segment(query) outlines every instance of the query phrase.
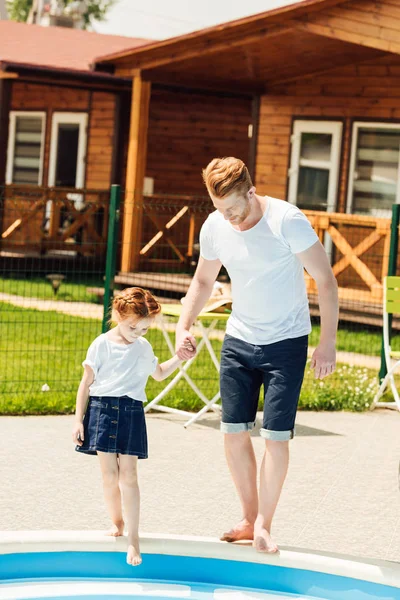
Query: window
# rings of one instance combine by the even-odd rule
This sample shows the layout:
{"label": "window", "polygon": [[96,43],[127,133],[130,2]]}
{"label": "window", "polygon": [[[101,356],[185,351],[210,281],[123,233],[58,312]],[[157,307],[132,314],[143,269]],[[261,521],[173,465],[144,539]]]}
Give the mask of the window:
{"label": "window", "polygon": [[86,130],[88,117],[86,113],[57,113],[53,113],[49,171],[49,186],[79,188],[83,188],[85,183],[85,176],[86,142],[87,134]]}
{"label": "window", "polygon": [[350,162],[349,189],[347,203],[347,212],[355,214],[371,215],[381,217],[390,217],[392,204],[400,202],[399,195],[400,125],[377,123],[370,123],[354,122],[353,127],[352,149]]}
{"label": "window", "polygon": [[[70,113],[54,112],[52,122],[48,183],[49,187],[84,188],[85,184],[85,175],[88,113]],[[83,210],[85,206],[83,194],[75,192],[70,192],[65,195],[68,200],[73,202],[76,210]],[[49,230],[52,207],[52,201],[48,200],[46,204],[44,226],[45,231]],[[69,211],[61,211],[60,218],[60,227],[66,228],[70,222],[64,213]]]}
{"label": "window", "polygon": [[336,202],[342,128],[342,122],[306,121],[296,120],[293,127],[291,159],[291,165],[289,171],[289,187],[288,200],[302,209],[326,211],[336,211]]}
{"label": "window", "polygon": [[43,160],[45,125],[45,112],[18,112],[12,111],[10,114],[10,123],[7,162],[6,183],[22,184],[41,185],[42,183]]}

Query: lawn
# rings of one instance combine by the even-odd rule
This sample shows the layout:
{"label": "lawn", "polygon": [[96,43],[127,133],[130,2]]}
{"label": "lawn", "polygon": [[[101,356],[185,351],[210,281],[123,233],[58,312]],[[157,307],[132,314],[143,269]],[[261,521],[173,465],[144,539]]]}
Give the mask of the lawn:
{"label": "lawn", "polygon": [[66,278],[62,283],[56,296],[55,296],[49,281],[44,276],[41,278],[26,279],[6,278],[0,278],[0,293],[3,293],[28,297],[32,297],[44,300],[48,299],[52,300],[84,302],[97,302],[97,296],[90,294],[86,291],[88,287],[103,287],[104,284],[100,277],[82,283],[70,281]]}
{"label": "lawn", "polygon": [[[91,342],[101,331],[101,324],[99,320],[79,318],[50,311],[43,312],[30,309],[23,309],[4,303],[0,303],[0,321],[2,334],[0,341],[0,359],[2,366],[0,377],[0,414],[36,414],[73,412],[76,392],[82,372],[81,364],[85,357],[87,348]],[[200,355],[191,369],[191,373],[196,382],[206,394],[214,395],[218,388],[216,372],[210,361],[205,359],[209,356],[205,352]],[[186,383],[182,382],[168,397],[172,405],[177,405],[182,399],[187,410],[199,408],[199,401]],[[161,331],[154,329],[147,336],[161,362],[170,357],[169,351],[164,341]],[[150,378],[148,388],[148,399],[153,398],[165,386],[167,382],[156,382]],[[45,392],[41,391],[44,384],[51,388]],[[220,342],[214,342],[217,352],[220,347]]]}
{"label": "lawn", "polygon": [[[97,296],[86,293],[87,288],[94,287],[104,287],[101,278],[88,279],[84,282],[69,281],[68,277],[62,284],[58,293],[55,297],[50,284],[44,277],[32,279],[0,278],[0,292],[27,297],[33,297],[41,299],[56,299],[64,301],[97,302]],[[341,351],[353,352],[376,356],[380,356],[381,348],[381,332],[375,328],[367,329],[354,323],[346,326],[342,324],[338,334],[337,349]],[[310,338],[310,346],[316,346],[318,342],[320,331],[319,325],[315,321]],[[392,343],[393,350],[400,350],[400,336],[396,336]]]}
{"label": "lawn", "polygon": [[[2,368],[0,376],[0,414],[52,414],[73,412],[76,392],[82,371],[81,364],[91,341],[100,333],[100,321],[70,316],[50,311],[46,312],[20,308],[0,302],[0,322],[1,326],[0,357]],[[336,373],[322,382],[314,380],[311,371],[307,370],[299,407],[315,410],[321,409],[330,410],[346,409],[351,410],[365,410],[373,398],[377,383],[376,371],[339,365]],[[204,349],[190,369],[191,377],[208,397],[212,397],[218,389],[218,379],[208,354]],[[196,411],[203,405],[183,379],[166,398],[168,405]],[[339,346],[342,350],[344,343],[352,341],[352,335],[361,335],[360,345],[372,355],[371,348],[375,348],[378,355],[380,350],[380,339],[377,335],[365,334],[346,334],[341,332]],[[153,328],[147,336],[161,362],[170,356],[161,332]],[[162,390],[168,381],[156,382],[150,378],[147,390],[149,399],[154,398],[157,393]],[[212,344],[218,356],[221,346],[221,341],[213,340]],[[310,342],[316,344],[317,332],[313,331]],[[41,391],[44,385],[50,387],[49,391]]]}

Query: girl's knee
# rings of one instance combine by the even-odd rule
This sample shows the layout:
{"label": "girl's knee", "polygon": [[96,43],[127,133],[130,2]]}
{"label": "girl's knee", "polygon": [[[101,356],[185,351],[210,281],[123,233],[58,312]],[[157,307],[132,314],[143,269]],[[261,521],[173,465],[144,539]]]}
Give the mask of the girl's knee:
{"label": "girl's knee", "polygon": [[118,469],[114,468],[109,468],[111,469],[103,469],[102,472],[103,484],[108,487],[118,486],[119,476]]}
{"label": "girl's knee", "polygon": [[138,483],[138,479],[136,470],[132,471],[132,470],[125,469],[127,470],[120,470],[119,477],[119,482],[122,487],[135,487]]}

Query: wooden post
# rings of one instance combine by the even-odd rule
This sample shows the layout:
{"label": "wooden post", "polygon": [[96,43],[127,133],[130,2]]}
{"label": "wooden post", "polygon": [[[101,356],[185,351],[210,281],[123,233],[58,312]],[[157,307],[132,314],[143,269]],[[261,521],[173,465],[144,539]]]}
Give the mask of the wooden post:
{"label": "wooden post", "polygon": [[9,119],[9,114],[11,102],[11,91],[12,81],[9,79],[0,79],[0,233],[2,230],[2,226],[5,203],[5,193],[6,171],[7,155],[8,141]]}
{"label": "wooden post", "polygon": [[143,190],[147,151],[147,137],[151,83],[143,81],[140,73],[133,78],[131,107],[130,127],[127,164],[127,170],[125,188],[125,200],[123,210],[124,217],[123,222],[122,245],[121,272],[133,272],[138,267],[141,242],[143,203]]}
{"label": "wooden post", "polygon": [[0,79],[0,186],[3,186],[5,182],[7,154],[8,138],[9,115],[11,96],[11,88],[12,82],[8,79]]}
{"label": "wooden post", "polygon": [[249,153],[248,164],[247,164],[250,175],[254,185],[256,178],[256,164],[259,128],[260,116],[260,107],[261,97],[257,95],[253,97],[251,108],[252,115],[251,116],[251,122],[249,125]]}

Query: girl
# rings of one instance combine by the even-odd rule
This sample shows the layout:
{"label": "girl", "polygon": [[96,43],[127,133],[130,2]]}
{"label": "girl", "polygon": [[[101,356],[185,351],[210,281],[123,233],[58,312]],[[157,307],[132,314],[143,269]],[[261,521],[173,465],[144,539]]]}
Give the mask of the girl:
{"label": "girl", "polygon": [[121,492],[124,503],[128,533],[127,563],[135,566],[141,563],[138,534],[140,497],[137,476],[137,460],[147,458],[147,436],[143,405],[146,400],[145,387],[150,374],[157,382],[167,378],[182,361],[176,356],[159,365],[150,344],[144,337],[155,318],[161,311],[161,306],[151,293],[136,287],[126,289],[115,296],[112,305],[112,320],[118,324],[108,332],[97,337],[89,347],[86,359],[83,363],[84,373],[77,392],[76,409],[76,420],[73,430],[73,439],[77,451],[99,456],[102,475],[105,500],[113,525],[108,535],[123,536],[124,524],[122,513]]}

